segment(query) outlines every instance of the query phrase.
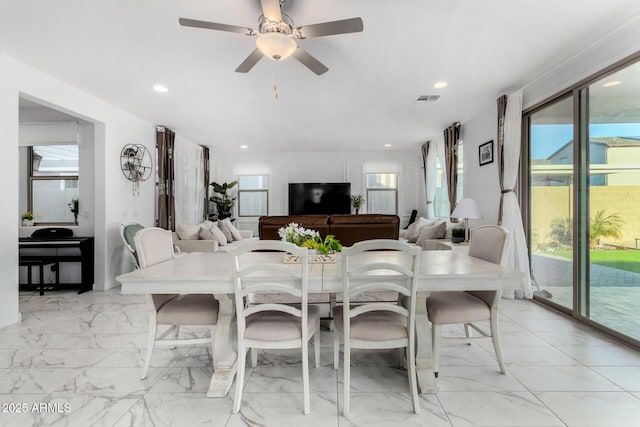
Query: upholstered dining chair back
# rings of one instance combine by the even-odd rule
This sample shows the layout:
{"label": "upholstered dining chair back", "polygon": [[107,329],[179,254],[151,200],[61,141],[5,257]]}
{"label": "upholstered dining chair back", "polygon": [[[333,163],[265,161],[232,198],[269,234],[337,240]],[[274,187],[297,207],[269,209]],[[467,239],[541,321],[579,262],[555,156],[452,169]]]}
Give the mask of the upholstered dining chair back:
{"label": "upholstered dining chair back", "polygon": [[134,237],[136,251],[140,267],[143,268],[175,258],[171,231],[156,227],[150,227],[137,232]]}
{"label": "upholstered dining chair back", "polygon": [[[403,356],[406,352],[408,374],[414,412],[419,413],[415,365],[415,312],[417,280],[421,247],[389,239],[376,239],[357,243],[350,247],[343,248],[342,256],[343,304],[334,308],[334,368],[338,370],[340,341],[344,347],[343,413],[346,417],[349,413],[350,371],[350,356],[351,348],[366,349],[400,349]],[[362,293],[391,291],[399,294],[404,304],[377,302],[353,304],[353,299]]]}
{"label": "upholstered dining chair back", "polygon": [[[302,371],[304,406],[304,414],[310,414],[308,359],[308,342],[313,336],[316,367],[319,367],[320,348],[319,344],[320,326],[320,313],[317,306],[308,307],[308,249],[299,247],[291,243],[274,240],[262,240],[245,244],[229,250],[232,257],[232,264],[235,292],[238,344],[238,366],[233,413],[239,412],[242,400],[245,365],[247,351],[251,349],[251,365],[257,366],[257,349],[283,349],[300,348],[302,355]],[[284,304],[275,299],[263,299],[261,303],[251,303],[249,296],[270,294],[275,295],[284,293],[300,299],[300,304]],[[285,256],[291,257],[291,263],[285,263]]]}
{"label": "upholstered dining chair back", "polygon": [[501,265],[505,265],[508,253],[508,242],[509,232],[506,228],[499,226],[488,225],[475,228],[470,231],[470,238],[469,255],[473,257],[482,259],[486,261]]}
{"label": "upholstered dining chair back", "polygon": [[[470,231],[470,238],[469,255],[498,265],[505,266],[507,261],[510,241],[509,238],[510,234],[508,230],[502,226],[487,225],[476,228]],[[490,306],[498,302],[494,300],[501,298],[502,293],[494,291],[468,291],[468,293],[482,299]]]}
{"label": "upholstered dining chair back", "polygon": [[[159,346],[191,346],[199,344],[212,344],[214,335],[214,329],[218,321],[219,304],[212,294],[192,294],[188,295],[170,294],[152,294],[147,296],[147,303],[150,309],[149,330],[147,350],[141,378],[146,378],[154,347]],[[171,231],[153,227],[143,229],[137,232],[134,237],[136,251],[141,269],[175,258]],[[185,338],[180,338],[180,329],[182,325],[189,326],[208,326],[210,330],[209,336],[205,337]],[[159,324],[164,327],[169,326],[164,332],[157,333]],[[166,339],[171,334],[172,338]]]}

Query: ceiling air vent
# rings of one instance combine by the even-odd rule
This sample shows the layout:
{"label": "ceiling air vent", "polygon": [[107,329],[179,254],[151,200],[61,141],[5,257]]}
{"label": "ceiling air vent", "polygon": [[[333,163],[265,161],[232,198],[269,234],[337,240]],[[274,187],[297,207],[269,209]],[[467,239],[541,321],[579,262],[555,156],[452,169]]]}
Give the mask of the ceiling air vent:
{"label": "ceiling air vent", "polygon": [[441,95],[422,95],[417,98],[417,101],[422,102],[434,103],[438,101],[440,99]]}

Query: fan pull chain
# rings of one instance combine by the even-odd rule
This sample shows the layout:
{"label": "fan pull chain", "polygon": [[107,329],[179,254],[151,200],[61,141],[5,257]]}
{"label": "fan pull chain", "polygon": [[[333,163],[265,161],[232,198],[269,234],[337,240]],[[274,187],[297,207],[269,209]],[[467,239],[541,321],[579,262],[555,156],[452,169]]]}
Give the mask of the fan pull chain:
{"label": "fan pull chain", "polygon": [[275,95],[275,99],[278,99],[279,97],[277,88],[277,84],[275,83],[274,82],[274,87],[273,85]]}

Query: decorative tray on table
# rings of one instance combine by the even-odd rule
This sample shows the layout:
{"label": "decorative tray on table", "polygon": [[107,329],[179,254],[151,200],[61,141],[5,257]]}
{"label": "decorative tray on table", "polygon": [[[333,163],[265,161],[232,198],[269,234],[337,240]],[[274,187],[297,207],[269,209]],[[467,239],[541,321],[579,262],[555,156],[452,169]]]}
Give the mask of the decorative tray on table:
{"label": "decorative tray on table", "polygon": [[[336,263],[336,258],[335,253],[331,253],[327,255],[317,254],[308,254],[308,263],[316,264],[321,263]],[[286,254],[284,257],[284,263],[302,263],[302,257],[294,255]]]}

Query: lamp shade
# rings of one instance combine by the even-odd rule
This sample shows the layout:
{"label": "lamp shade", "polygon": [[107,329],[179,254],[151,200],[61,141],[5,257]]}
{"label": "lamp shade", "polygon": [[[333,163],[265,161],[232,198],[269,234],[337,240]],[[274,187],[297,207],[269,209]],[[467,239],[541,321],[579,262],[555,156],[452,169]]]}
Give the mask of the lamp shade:
{"label": "lamp shade", "polygon": [[294,39],[282,33],[276,32],[269,32],[259,36],[256,41],[256,47],[267,57],[273,60],[277,61],[285,59],[293,54],[297,48],[297,45]]}
{"label": "lamp shade", "polygon": [[452,213],[451,216],[455,218],[459,218],[478,219],[482,218],[480,211],[477,204],[475,200],[470,198],[463,198],[457,203],[456,207]]}

